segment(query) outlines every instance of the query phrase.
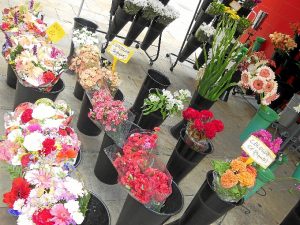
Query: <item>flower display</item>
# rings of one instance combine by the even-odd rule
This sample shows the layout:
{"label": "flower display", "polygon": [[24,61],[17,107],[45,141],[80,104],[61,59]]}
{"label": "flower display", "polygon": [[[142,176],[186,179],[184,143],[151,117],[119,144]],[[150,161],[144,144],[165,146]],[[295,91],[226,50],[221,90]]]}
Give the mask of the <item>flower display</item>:
{"label": "flower display", "polygon": [[272,134],[266,130],[263,129],[252,133],[251,135],[255,136],[256,137],[262,141],[270,150],[272,150],[274,154],[277,154],[279,152],[281,144],[282,144],[282,139],[280,137],[276,138],[273,141]]}
{"label": "flower display", "polygon": [[160,209],[163,205],[166,199],[172,192],[171,182],[172,184],[172,178],[163,163],[158,160],[155,154],[150,151],[156,147],[157,134],[141,133],[135,133],[130,136],[123,146],[122,153],[117,153],[115,158],[113,159],[113,163],[119,175],[119,183],[127,189],[134,198],[147,207],[159,212]]}
{"label": "flower display", "polygon": [[163,9],[157,20],[157,22],[166,26],[168,25],[176,19],[180,17],[180,13],[173,7],[169,5],[168,5],[163,8]]}
{"label": "flower display", "polygon": [[273,32],[275,33],[269,35],[269,36],[274,47],[276,51],[278,51],[282,53],[288,52],[288,51],[292,50],[297,47],[297,45],[295,41],[290,37],[290,35],[285,34],[277,32]]}
{"label": "flower display", "polygon": [[87,210],[87,205],[91,196],[84,187],[83,183],[69,176],[67,171],[60,167],[57,167],[47,164],[36,163],[29,166],[29,170],[25,172],[24,177],[19,177],[14,179],[12,185],[11,190],[3,195],[3,202],[7,204],[9,208],[8,212],[13,215],[18,216],[17,221],[18,224],[37,225],[52,225],[59,224],[61,225],[80,224],[84,221],[84,217]]}
{"label": "flower display", "polygon": [[216,0],[213,0],[210,4],[206,10],[206,14],[207,13],[214,16],[223,14],[225,9],[225,5]]}
{"label": "flower display", "polygon": [[246,157],[239,157],[234,159],[229,162],[228,161],[214,160],[212,162],[214,173],[213,187],[216,192],[221,199],[225,201],[233,202],[237,202],[247,194],[248,189],[254,186],[255,184],[257,173],[256,168],[247,162],[248,158]]}
{"label": "flower display", "polygon": [[98,122],[103,126],[106,131],[116,131],[116,127],[120,125],[123,121],[127,120],[128,118],[127,110],[123,102],[118,100],[114,100],[112,96],[109,91],[109,90],[103,88],[93,93],[91,101],[93,108],[89,114],[89,117]]}
{"label": "flower display", "polygon": [[245,61],[240,65],[243,70],[241,76],[241,80],[238,84],[245,88],[250,89],[256,93],[260,95],[261,105],[269,105],[272,101],[276,100],[279,96],[277,93],[278,85],[275,79],[275,74],[271,68],[266,65],[269,64],[274,65],[273,61],[267,60],[264,54],[258,53],[254,53],[249,59]]}
{"label": "flower display", "polygon": [[38,160],[47,159],[49,163],[51,162],[55,165],[62,165],[66,163],[74,163],[75,160],[80,149],[80,142],[75,132],[69,125],[71,121],[73,113],[64,101],[57,101],[55,103],[48,99],[40,99],[35,104],[29,103],[23,103],[14,110],[16,111],[6,114],[5,119],[5,127],[6,133],[4,141],[0,142],[0,159],[5,161],[9,164],[15,166],[20,166],[25,167]]}
{"label": "flower display", "polygon": [[63,51],[57,48],[52,45],[48,44],[49,45],[43,45],[38,48],[35,44],[31,49],[27,49],[21,52],[15,59],[15,69],[20,80],[25,86],[29,86],[40,89],[44,91],[51,91],[52,87],[56,84],[64,70],[66,69],[67,61],[64,55]]}
{"label": "flower display", "polygon": [[124,3],[124,9],[127,13],[131,15],[135,15],[143,8],[147,6],[147,0],[125,0]]}
{"label": "flower display", "polygon": [[143,108],[144,106],[143,113],[145,115],[147,115],[153,112],[158,111],[162,114],[164,120],[167,116],[171,116],[177,113],[182,110],[183,110],[184,106],[183,104],[187,101],[187,99],[191,97],[191,93],[187,90],[183,90],[183,89],[174,92],[173,95],[170,91],[163,89],[162,91],[156,90],[158,89],[153,89],[154,92],[149,94],[148,98],[145,98]]}
{"label": "flower display", "polygon": [[37,36],[46,36],[46,25],[41,18],[37,18],[40,13],[40,3],[31,1],[26,5],[21,5],[3,9],[2,14],[2,24],[0,25],[0,29],[7,35],[10,37],[13,36],[17,36],[24,33],[29,33],[33,34]]}
{"label": "flower display", "polygon": [[160,1],[156,0],[147,0],[147,4],[143,9],[142,17],[150,21],[157,17],[157,16],[161,15],[165,15],[164,10],[164,6]]}
{"label": "flower display", "polygon": [[198,41],[203,42],[209,41],[208,40],[209,38],[213,36],[216,31],[212,26],[205,24],[207,23],[202,23],[197,30],[195,34],[195,38],[196,37]]}
{"label": "flower display", "polygon": [[89,46],[94,46],[98,44],[99,44],[99,40],[96,34],[90,31],[85,27],[82,27],[84,28],[74,30],[73,32],[72,41],[74,45],[75,49],[86,45]]}

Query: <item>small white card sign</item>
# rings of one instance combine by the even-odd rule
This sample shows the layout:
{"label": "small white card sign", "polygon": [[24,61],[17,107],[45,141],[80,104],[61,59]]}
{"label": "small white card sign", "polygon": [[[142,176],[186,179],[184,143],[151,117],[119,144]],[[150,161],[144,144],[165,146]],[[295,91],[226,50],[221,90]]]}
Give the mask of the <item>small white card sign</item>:
{"label": "small white card sign", "polygon": [[122,43],[118,41],[115,40],[114,39],[108,47],[108,53],[110,53],[113,57],[118,59],[120,61],[124,63],[127,63],[133,55],[134,53],[133,49],[126,46]]}
{"label": "small white card sign", "polygon": [[229,5],[230,5],[230,7],[234,9],[236,11],[240,10],[241,6],[242,8],[241,4],[236,1],[232,1]]}
{"label": "small white card sign", "polygon": [[272,151],[272,150],[267,147],[261,140],[256,137],[252,135],[243,143],[243,144],[241,148],[258,164],[263,168],[266,169],[271,163],[275,161],[276,156]]}

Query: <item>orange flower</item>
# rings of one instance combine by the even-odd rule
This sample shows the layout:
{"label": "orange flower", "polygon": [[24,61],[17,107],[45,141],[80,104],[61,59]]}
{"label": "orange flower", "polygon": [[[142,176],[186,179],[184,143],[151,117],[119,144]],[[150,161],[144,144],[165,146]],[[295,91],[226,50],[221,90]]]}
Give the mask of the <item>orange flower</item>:
{"label": "orange flower", "polygon": [[56,159],[57,157],[57,161],[60,162],[64,160],[68,160],[68,159],[77,157],[78,152],[72,149],[67,149],[69,150],[63,150],[58,153]]}
{"label": "orange flower", "polygon": [[246,171],[246,167],[247,167],[246,163],[242,161],[238,158],[233,160],[232,160],[230,164],[232,170],[236,172],[242,172]]}
{"label": "orange flower", "polygon": [[220,182],[222,187],[228,189],[234,187],[236,184],[237,186],[238,181],[238,177],[236,176],[232,170],[228,170],[222,175],[221,176]]}
{"label": "orange flower", "polygon": [[257,172],[255,167],[251,166],[247,166],[247,172],[251,173],[252,175],[256,177],[257,176]]}
{"label": "orange flower", "polygon": [[236,175],[241,186],[244,187],[249,187],[247,188],[254,186],[256,178],[256,176],[253,176],[255,175],[247,171],[246,172],[242,172]]}

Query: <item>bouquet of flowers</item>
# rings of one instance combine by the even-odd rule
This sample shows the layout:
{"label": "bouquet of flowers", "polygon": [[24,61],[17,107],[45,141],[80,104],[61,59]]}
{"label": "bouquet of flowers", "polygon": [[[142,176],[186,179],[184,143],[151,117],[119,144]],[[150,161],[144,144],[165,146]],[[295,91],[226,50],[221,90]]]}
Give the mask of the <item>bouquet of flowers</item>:
{"label": "bouquet of flowers", "polygon": [[195,36],[199,42],[207,42],[211,36],[212,37],[215,34],[216,30],[212,26],[205,24],[207,23],[202,23],[199,27],[195,33]]}
{"label": "bouquet of flowers", "polygon": [[74,30],[73,33],[72,41],[74,45],[75,49],[86,45],[89,46],[98,45],[99,41],[97,34],[94,33],[90,31],[88,31],[86,27],[82,27],[84,28]]}
{"label": "bouquet of flowers", "polygon": [[256,180],[257,172],[255,167],[248,163],[248,157],[239,157],[230,161],[230,162],[226,161],[216,160],[212,161],[214,172],[213,188],[221,199],[225,201],[233,202],[237,202],[244,197],[247,193],[248,189],[254,186]]}
{"label": "bouquet of flowers", "polygon": [[91,101],[93,108],[89,114],[89,117],[94,120],[100,123],[102,127],[104,127],[105,131],[116,131],[117,129],[116,127],[123,123],[124,121],[128,119],[128,116],[126,107],[125,107],[123,102],[118,100],[114,100],[112,96],[109,91],[109,90],[103,88],[93,93]]}
{"label": "bouquet of flowers", "polygon": [[187,135],[190,140],[192,148],[196,151],[204,152],[209,148],[207,139],[211,139],[215,138],[216,134],[219,132],[223,131],[224,127],[224,126],[221,120],[218,120],[214,119],[214,115],[211,111],[207,110],[198,111],[190,107],[183,111],[183,118],[188,121],[186,132]]}
{"label": "bouquet of flowers", "polygon": [[40,160],[46,159],[54,165],[62,165],[66,163],[74,163],[75,160],[80,149],[80,142],[76,134],[72,128],[68,126],[71,121],[73,113],[64,101],[57,101],[55,103],[48,99],[40,99],[35,104],[29,103],[24,103],[17,107],[15,111],[6,115],[5,118],[5,129],[6,131],[5,140],[0,143],[0,159],[5,161],[12,166],[22,166],[24,167],[33,162]]}
{"label": "bouquet of flowers", "polygon": [[223,14],[225,10],[225,5],[216,0],[213,0],[210,4],[206,10],[206,14],[207,13],[211,15],[216,16]]}
{"label": "bouquet of flowers", "polygon": [[13,180],[11,190],[3,195],[3,202],[6,203],[9,208],[8,212],[17,217],[17,223],[27,225],[46,225],[63,224],[67,225],[72,224],[81,224],[84,220],[87,209],[88,203],[90,199],[90,195],[84,187],[83,183],[69,176],[67,171],[60,167],[55,167],[51,165],[37,163],[31,165],[29,170],[24,175],[24,177],[18,177]]}
{"label": "bouquet of flowers", "polygon": [[157,19],[156,22],[157,22],[166,26],[168,25],[176,19],[179,18],[180,14],[174,7],[168,5],[164,7],[161,13]]}
{"label": "bouquet of flowers", "polygon": [[172,178],[163,163],[158,160],[156,155],[151,153],[151,150],[156,147],[157,134],[139,133],[133,133],[128,139],[121,150],[115,154],[109,153],[113,155],[112,160],[115,167],[119,175],[119,183],[126,188],[135,199],[147,207],[159,212],[165,201],[172,192]]}
{"label": "bouquet of flowers", "polygon": [[164,89],[160,92],[159,90],[153,88],[154,92],[155,93],[150,93],[147,99],[144,100],[144,104],[143,115],[147,115],[153,112],[158,111],[162,114],[164,120],[167,116],[171,115],[171,116],[177,113],[182,110],[183,110],[184,106],[183,103],[187,101],[188,100],[186,99],[191,97],[191,93],[187,90],[182,89],[178,91],[174,92],[174,94],[173,94],[169,91]]}
{"label": "bouquet of flowers", "polygon": [[126,12],[131,15],[135,15],[142,9],[147,6],[147,0],[125,0],[124,3],[124,8],[125,12]]}
{"label": "bouquet of flowers", "polygon": [[239,0],[239,4],[240,2],[244,8],[251,9],[257,5],[258,4],[262,2],[262,0]]}
{"label": "bouquet of flowers", "polygon": [[156,0],[147,0],[147,4],[143,9],[142,17],[149,21],[153,20],[155,18],[160,15],[164,15],[164,14],[163,10],[164,6],[160,1]]}
{"label": "bouquet of flowers", "polygon": [[50,91],[57,82],[63,72],[67,67],[67,61],[64,55],[63,51],[49,44],[50,45],[43,45],[39,47],[34,44],[33,48],[22,51],[15,59],[15,67],[19,81],[23,83],[24,86],[30,86],[47,92]]}
{"label": "bouquet of flowers", "polygon": [[40,12],[40,3],[35,2],[31,0],[28,5],[22,5],[9,8],[5,8],[2,12],[2,23],[0,27],[5,34],[9,36],[16,36],[23,33],[31,33],[38,36],[46,36],[46,25],[42,20],[37,17]]}
{"label": "bouquet of flowers", "polygon": [[275,33],[269,35],[269,36],[274,47],[276,51],[277,51],[282,54],[285,53],[286,53],[291,50],[292,50],[297,47],[297,45],[295,41],[290,37],[290,35],[285,34],[277,32],[273,32]]}
{"label": "bouquet of flowers", "polygon": [[241,80],[238,84],[245,88],[250,89],[256,93],[260,95],[261,105],[269,105],[272,101],[276,100],[279,96],[277,93],[278,84],[275,80],[275,74],[270,67],[266,65],[270,63],[274,65],[272,61],[270,61],[264,57],[261,53],[256,53],[251,56],[248,60],[242,63],[241,68],[245,69],[242,71]]}

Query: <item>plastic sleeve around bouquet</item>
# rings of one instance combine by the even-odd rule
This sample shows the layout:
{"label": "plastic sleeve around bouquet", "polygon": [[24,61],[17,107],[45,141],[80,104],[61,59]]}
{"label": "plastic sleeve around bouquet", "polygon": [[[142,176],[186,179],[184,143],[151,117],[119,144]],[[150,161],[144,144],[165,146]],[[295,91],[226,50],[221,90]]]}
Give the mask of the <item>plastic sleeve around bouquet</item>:
{"label": "plastic sleeve around bouquet", "polygon": [[155,211],[159,212],[164,203],[169,196],[172,192],[172,177],[166,168],[165,164],[158,159],[156,155],[144,150],[140,150],[135,152],[128,153],[124,153],[123,149],[120,148],[114,145],[104,149],[104,150],[107,155],[116,169],[118,173],[118,180],[119,184],[123,186],[127,190],[129,194],[139,202],[145,205],[145,207],[149,208]]}

